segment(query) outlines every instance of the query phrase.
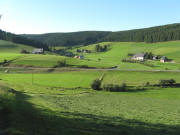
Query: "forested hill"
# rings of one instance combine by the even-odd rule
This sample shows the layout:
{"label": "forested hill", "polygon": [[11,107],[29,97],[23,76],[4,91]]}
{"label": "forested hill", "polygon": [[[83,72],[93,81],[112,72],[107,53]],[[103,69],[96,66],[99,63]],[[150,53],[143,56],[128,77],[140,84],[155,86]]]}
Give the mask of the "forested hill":
{"label": "forested hill", "polygon": [[110,32],[100,31],[82,31],[84,32],[79,32],[63,33],[52,33],[36,35],[22,35],[28,38],[33,39],[38,41],[42,41],[44,43],[48,44],[50,46],[68,46],[79,45],[81,44],[86,45],[98,42],[99,40],[105,38],[108,34],[109,36]]}
{"label": "forested hill", "polygon": [[10,33],[0,30],[0,40],[10,41],[15,43],[22,44],[29,46],[35,47],[38,48],[43,48],[48,51],[49,49],[49,48],[45,43],[35,40],[31,39],[18,35],[17,35]]}
{"label": "forested hill", "polygon": [[173,24],[161,26],[154,27],[142,29],[133,30],[117,32],[113,32],[111,33],[102,40],[106,41],[117,41],[124,42],[128,41],[139,42],[148,42],[146,43],[160,42],[176,40],[180,40],[180,23],[176,24]]}
{"label": "forested hill", "polygon": [[149,43],[166,41],[179,40],[180,40],[180,23],[176,23],[178,24],[173,24],[161,26],[154,27],[142,29],[115,32],[99,31],[86,31],[82,32],[64,33],[53,33],[37,35],[22,35],[28,38],[43,42],[44,43],[53,46],[72,46],[81,44],[84,45],[100,42],[106,41],[110,41],[131,42],[147,42]]}

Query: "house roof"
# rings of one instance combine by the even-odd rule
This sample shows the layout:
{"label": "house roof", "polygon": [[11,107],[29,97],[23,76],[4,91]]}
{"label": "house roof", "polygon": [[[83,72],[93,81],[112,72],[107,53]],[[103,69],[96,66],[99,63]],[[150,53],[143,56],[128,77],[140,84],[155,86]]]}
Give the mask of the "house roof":
{"label": "house roof", "polygon": [[162,56],[160,60],[166,60],[167,59],[164,55],[163,58]]}
{"label": "house roof", "polygon": [[43,52],[43,48],[36,48],[35,50],[34,48],[32,52],[40,53]]}
{"label": "house roof", "polygon": [[140,54],[136,54],[132,57],[144,57],[146,55],[142,53],[138,53]]}
{"label": "house roof", "polygon": [[79,58],[79,56],[74,56],[74,58]]}

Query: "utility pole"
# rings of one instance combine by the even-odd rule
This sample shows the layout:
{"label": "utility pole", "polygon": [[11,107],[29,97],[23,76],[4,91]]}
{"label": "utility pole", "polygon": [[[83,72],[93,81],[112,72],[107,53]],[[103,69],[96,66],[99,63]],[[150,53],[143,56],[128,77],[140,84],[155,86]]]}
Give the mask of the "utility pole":
{"label": "utility pole", "polygon": [[32,86],[34,82],[34,77],[33,68],[32,70]]}

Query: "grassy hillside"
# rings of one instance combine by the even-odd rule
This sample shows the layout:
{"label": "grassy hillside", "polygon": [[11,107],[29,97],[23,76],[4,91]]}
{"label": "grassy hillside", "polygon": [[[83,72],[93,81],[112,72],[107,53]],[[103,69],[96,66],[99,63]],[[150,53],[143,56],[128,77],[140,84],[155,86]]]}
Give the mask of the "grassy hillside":
{"label": "grassy hillside", "polygon": [[36,40],[31,39],[18,35],[4,31],[0,30],[0,40],[10,41],[11,42],[19,44],[26,44],[28,46],[39,48],[44,48],[44,50],[49,51],[49,49],[47,45],[39,41],[34,41]]}
{"label": "grassy hillside", "polygon": [[[0,60],[8,59],[8,60],[16,58],[18,58],[9,65],[14,66],[21,66],[46,67],[56,67],[56,66],[59,60],[60,61],[65,60],[67,65],[65,66],[70,67],[83,67],[106,68],[111,68],[117,66],[119,70],[120,69],[125,70],[179,70],[180,68],[180,41],[163,42],[150,44],[145,43],[141,42],[142,43],[126,42],[105,42],[99,44],[101,45],[109,45],[109,48],[107,52],[95,52],[95,44],[83,47],[79,47],[79,49],[85,49],[90,50],[93,52],[91,53],[77,53],[76,51],[77,47],[75,47],[71,50],[67,50],[72,52],[77,55],[83,54],[85,59],[83,60],[72,58],[56,55],[53,54],[39,55],[28,54],[28,55],[19,54],[18,52],[23,48],[29,50],[33,49],[30,46],[30,48],[26,46],[14,44],[12,44],[8,42],[1,41],[2,45],[0,44],[0,48],[2,46],[2,49],[0,55]],[[127,58],[129,53],[131,54],[142,53],[144,52],[151,52],[155,55],[159,55],[169,57],[167,58],[172,59],[172,62],[162,63],[158,61],[146,61],[145,64],[135,63],[122,62],[122,59]],[[7,45],[4,44],[7,43]]]}
{"label": "grassy hillside", "polygon": [[16,44],[12,42],[1,40],[0,41],[0,62],[4,61],[5,59],[7,60],[11,60],[19,58],[22,56],[24,56],[24,54],[20,54],[21,50],[24,49],[31,52],[33,48],[33,47],[28,46],[20,44]]}
{"label": "grassy hillside", "polygon": [[[178,70],[180,67],[180,54],[179,56],[180,50],[180,41],[172,41],[170,42],[164,42],[149,44],[141,42],[142,43],[126,42],[106,42],[99,44],[102,45],[110,45],[109,50],[106,52],[96,53],[94,52],[95,46],[97,44],[87,46],[85,47],[80,47],[80,49],[87,49],[92,51],[93,53],[88,54],[84,54],[86,59],[89,59],[90,61],[98,61],[98,62],[100,64],[104,66],[109,65],[114,66],[118,66],[120,70],[121,69],[143,69],[141,70],[161,69],[163,70],[167,68],[170,69]],[[145,52],[152,52],[154,55],[158,55],[165,56],[174,61],[174,63],[161,63],[158,61],[148,61],[145,63],[153,65],[153,67],[141,64],[135,63],[126,63],[122,62],[122,59],[127,58],[129,53],[134,54],[138,53],[142,53]],[[76,49],[74,49],[73,52],[76,53]],[[97,60],[100,59],[102,60],[100,61]]]}
{"label": "grassy hillside", "polygon": [[60,61],[65,60],[67,65],[67,67],[78,67],[85,66],[92,67],[103,68],[107,68],[111,67],[111,64],[107,65],[100,65],[102,64],[97,62],[99,61],[91,60],[93,61],[88,61],[87,59],[83,60],[72,58],[62,56],[52,55],[33,55],[29,54],[31,55],[27,55],[16,60],[11,63],[11,66],[24,66],[22,65],[26,66],[41,67],[47,67],[49,68],[56,67],[56,66],[59,60]]}
{"label": "grassy hillside", "polygon": [[[74,134],[81,135],[107,135],[111,134],[118,135],[145,135],[149,134],[158,135],[180,135],[179,121],[180,101],[179,86],[162,88],[164,87],[153,86],[163,79],[175,79],[178,84],[180,83],[180,72],[174,72],[126,71],[110,70],[112,71],[96,70],[84,70],[74,71],[70,69],[63,68],[49,71],[48,69],[9,69],[9,73],[3,73],[7,68],[0,68],[0,117],[0,132],[15,135],[30,135],[34,134],[41,135],[70,135]],[[104,45],[110,45],[107,52],[96,53],[94,50],[95,44],[84,47],[80,47],[80,49],[87,49],[93,52],[85,55],[85,59],[83,60],[50,54],[40,55],[35,55],[31,54],[25,55],[19,54],[19,50],[28,46],[19,45],[1,41],[2,50],[0,52],[1,59],[7,58],[12,59],[16,58],[16,60],[12,61],[9,66],[15,66],[54,67],[59,60],[66,60],[69,67],[78,67],[84,65],[91,67],[102,68],[107,68],[116,66],[120,69],[154,70],[159,69],[164,70],[165,68],[179,70],[179,62],[180,41],[166,42],[150,44],[143,43],[119,42],[104,42],[99,44]],[[127,53],[138,53],[150,51],[157,55],[165,55],[176,63],[161,63],[158,61],[148,61],[147,63],[155,65],[152,67],[136,63],[123,63],[122,59],[128,57]],[[93,80],[101,77],[104,72],[105,74],[102,84],[116,84],[120,85],[124,83],[132,89],[125,92],[114,92],[96,91],[92,90],[90,86]],[[76,48],[75,46],[71,51],[76,54]],[[25,48],[30,51],[33,48]],[[144,85],[149,82],[150,86]]]}
{"label": "grassy hillside", "polygon": [[[0,92],[6,91],[6,94],[0,94],[0,100],[6,101],[3,105],[9,113],[4,117],[3,121],[9,122],[3,129],[13,135],[19,134],[22,135],[33,135],[31,134],[48,135],[69,135],[73,134],[82,135],[84,134],[89,135],[107,135],[111,134],[118,135],[145,135],[149,134],[158,135],[177,135],[180,133],[179,126],[179,118],[180,104],[179,88],[172,88],[148,87],[144,90],[139,90],[128,92],[105,92],[101,91],[97,92],[88,88],[91,80],[101,76],[101,72],[87,71],[81,72],[78,71],[74,72],[66,72],[53,75],[54,74],[34,74],[34,83],[32,86],[31,79],[32,75],[27,73],[17,74],[13,73],[5,74],[0,77],[2,80],[0,81],[4,86],[9,85],[9,90],[1,87]],[[106,77],[103,83],[111,83],[112,78],[117,83],[125,82],[129,85],[140,86],[142,82],[147,81],[154,83],[159,81],[159,79],[165,78],[174,77],[178,83],[180,82],[179,73],[145,72],[127,72],[111,71],[106,73]],[[62,89],[61,87],[69,88],[72,87],[80,87],[74,90],[68,89]],[[4,109],[0,108],[2,114]],[[0,103],[2,107],[2,102],[0,102]]]}
{"label": "grassy hillside", "polygon": [[22,49],[24,49],[31,52],[33,48],[33,47],[28,46],[20,44],[17,44],[12,42],[1,40],[0,41],[0,53],[20,53]]}

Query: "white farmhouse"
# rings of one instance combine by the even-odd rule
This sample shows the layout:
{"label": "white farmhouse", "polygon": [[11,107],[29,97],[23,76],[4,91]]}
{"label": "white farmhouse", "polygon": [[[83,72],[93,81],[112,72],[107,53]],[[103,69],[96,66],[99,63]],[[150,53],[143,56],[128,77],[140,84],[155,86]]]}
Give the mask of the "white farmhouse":
{"label": "white farmhouse", "polygon": [[135,54],[132,58],[133,60],[137,60],[142,61],[144,60],[145,54],[141,53],[137,54]]}
{"label": "white farmhouse", "polygon": [[44,53],[44,49],[42,48],[35,48],[37,49],[33,49],[32,54],[43,54]]}

